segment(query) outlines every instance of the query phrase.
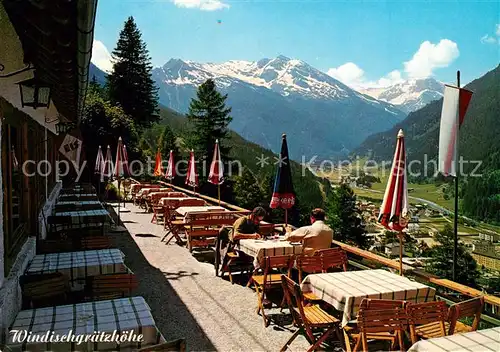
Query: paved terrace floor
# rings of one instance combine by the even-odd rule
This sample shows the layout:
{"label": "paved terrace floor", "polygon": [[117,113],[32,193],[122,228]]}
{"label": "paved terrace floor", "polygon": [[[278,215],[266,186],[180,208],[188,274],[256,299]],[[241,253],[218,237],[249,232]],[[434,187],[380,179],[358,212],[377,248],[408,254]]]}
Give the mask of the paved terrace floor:
{"label": "paved terrace floor", "polygon": [[[264,328],[262,317],[256,313],[257,299],[254,290],[237,283],[233,285],[227,280],[215,276],[213,265],[195,258],[186,248],[173,243],[166,245],[161,240],[164,234],[162,226],[150,223],[152,215],[133,205],[127,203],[126,208],[127,212],[121,212],[121,218],[128,232],[112,235],[115,246],[123,251],[127,265],[139,278],[139,288],[136,294],[143,296],[151,307],[154,318],[159,329],[167,340],[186,338],[189,351],[278,351],[290,337],[295,329],[291,324],[280,327],[273,323],[269,327]],[[290,347],[290,351],[306,351],[309,345],[303,336],[299,336]],[[283,318],[288,312],[287,308],[283,313]]]}

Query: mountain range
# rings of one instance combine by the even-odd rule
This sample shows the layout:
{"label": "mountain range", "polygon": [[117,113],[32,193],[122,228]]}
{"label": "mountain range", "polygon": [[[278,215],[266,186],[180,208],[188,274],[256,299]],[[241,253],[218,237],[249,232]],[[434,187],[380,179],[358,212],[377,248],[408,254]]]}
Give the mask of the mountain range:
{"label": "mountain range", "polygon": [[153,77],[159,88],[160,103],[183,114],[188,112],[190,100],[195,96],[197,87],[209,78],[214,80],[219,90],[228,96],[227,103],[232,109],[233,120],[230,127],[246,139],[277,152],[279,149],[282,132],[288,135],[290,153],[292,158],[299,161],[304,155],[307,159],[316,155],[321,159],[346,154],[373,133],[386,130],[405,118],[406,114],[391,104],[373,98],[352,89],[332,77],[300,60],[290,59],[284,56],[279,56],[273,59],[263,59],[255,62],[234,60],[218,64],[210,63],[199,63],[177,59],[170,59],[164,66],[153,69]]}
{"label": "mountain range", "polygon": [[429,77],[424,79],[409,79],[384,88],[370,88],[361,90],[361,92],[374,98],[380,100],[390,103],[406,113],[409,113],[417,110],[423,107],[433,101],[438,100],[443,97],[444,85],[433,78]]}
{"label": "mountain range", "polygon": [[[473,161],[481,161],[488,160],[491,155],[500,151],[500,125],[497,120],[500,113],[500,65],[488,73],[466,85],[465,88],[471,90],[473,94],[464,122],[460,129],[459,142],[460,153],[464,160]],[[398,129],[403,129],[405,133],[405,142],[408,160],[425,160],[426,155],[428,160],[436,159],[438,152],[440,119],[443,99],[441,99],[430,103],[421,109],[409,114],[408,117],[387,131],[375,134],[366,139],[355,151],[358,155],[373,155],[376,160],[391,160],[393,156]],[[464,167],[474,167],[470,164]]]}

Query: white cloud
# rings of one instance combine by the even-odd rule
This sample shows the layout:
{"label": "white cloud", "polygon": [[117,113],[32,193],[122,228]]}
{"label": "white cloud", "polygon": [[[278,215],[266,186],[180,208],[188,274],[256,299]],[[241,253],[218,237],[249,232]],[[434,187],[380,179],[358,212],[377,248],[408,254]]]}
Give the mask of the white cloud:
{"label": "white cloud", "polygon": [[428,41],[423,42],[420,46],[418,50],[413,56],[411,60],[404,63],[405,72],[407,73],[410,78],[425,78],[431,76],[433,72],[436,68],[446,67],[456,59],[459,55],[458,47],[456,43],[448,39],[442,39],[439,43],[435,44]]}
{"label": "white cloud", "polygon": [[497,38],[494,37],[487,34],[486,34],[482,37],[481,38],[481,43],[486,44],[496,44],[497,42]]}
{"label": "white cloud", "polygon": [[352,62],[348,62],[336,68],[330,68],[327,72],[327,74],[349,86],[357,89],[376,88],[387,87],[403,81],[403,79],[400,71],[396,70],[391,71],[390,73],[382,77],[376,81],[367,81],[363,70],[358,66]]}
{"label": "white cloud", "polygon": [[493,35],[486,34],[480,39],[481,43],[486,44],[500,44],[500,24],[496,24],[495,27],[495,34]]}
{"label": "white cloud", "polygon": [[336,68],[330,68],[327,72],[327,74],[347,85],[352,87],[359,86],[363,82],[364,78],[364,71],[355,64],[351,62],[348,62]]}
{"label": "white cloud", "polygon": [[205,11],[212,11],[219,10],[230,7],[229,4],[223,2],[219,0],[172,0],[174,4],[178,7],[193,9],[199,9]]}
{"label": "white cloud", "polygon": [[112,59],[111,55],[106,47],[102,42],[98,40],[94,40],[93,45],[91,62],[97,66],[100,69],[106,72],[110,72],[113,68]]}

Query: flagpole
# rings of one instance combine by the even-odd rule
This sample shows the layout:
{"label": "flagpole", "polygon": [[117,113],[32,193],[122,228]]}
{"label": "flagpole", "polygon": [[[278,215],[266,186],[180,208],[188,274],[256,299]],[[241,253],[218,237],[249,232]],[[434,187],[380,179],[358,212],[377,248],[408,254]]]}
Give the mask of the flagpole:
{"label": "flagpole", "polygon": [[[453,255],[452,280],[456,282],[457,264],[458,240],[458,223],[459,187],[459,172],[458,168],[459,164],[458,162],[459,156],[459,114],[457,114],[456,128],[457,134],[456,132],[455,148],[456,152],[455,165],[455,195],[454,210],[455,214],[454,221],[454,232]],[[460,72],[458,69],[457,74],[457,87],[460,88]],[[458,106],[460,106],[460,91],[457,97],[459,97]]]}

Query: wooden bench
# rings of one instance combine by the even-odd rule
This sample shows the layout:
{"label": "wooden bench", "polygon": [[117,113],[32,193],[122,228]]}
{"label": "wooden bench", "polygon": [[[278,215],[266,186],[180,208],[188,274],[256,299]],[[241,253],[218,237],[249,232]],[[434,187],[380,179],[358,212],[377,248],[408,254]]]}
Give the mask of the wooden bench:
{"label": "wooden bench", "polygon": [[144,188],[160,188],[161,186],[157,184],[135,184],[131,186],[130,191],[130,195],[132,199],[133,204],[136,205],[138,198],[139,191]]}
{"label": "wooden bench", "polygon": [[203,248],[207,248],[215,245],[219,232],[220,228],[225,225],[233,225],[237,218],[251,213],[247,211],[224,211],[220,212],[211,211],[195,213],[188,213],[184,219],[187,241],[187,247],[191,253],[194,247]]}
{"label": "wooden bench", "polygon": [[156,207],[157,207],[159,202],[161,198],[168,197],[186,197],[186,194],[181,192],[165,191],[160,191],[156,192],[152,192],[146,196],[145,203],[146,207],[146,211],[151,212]]}

